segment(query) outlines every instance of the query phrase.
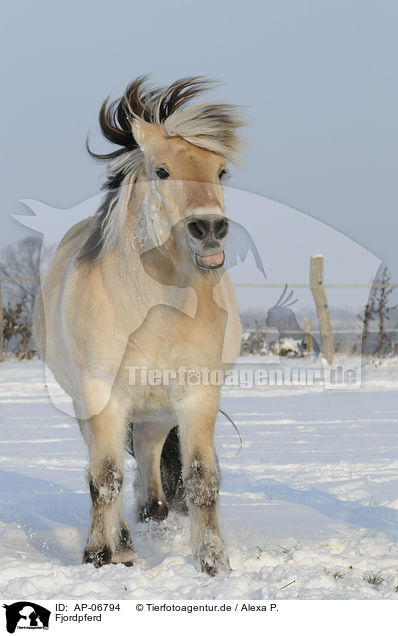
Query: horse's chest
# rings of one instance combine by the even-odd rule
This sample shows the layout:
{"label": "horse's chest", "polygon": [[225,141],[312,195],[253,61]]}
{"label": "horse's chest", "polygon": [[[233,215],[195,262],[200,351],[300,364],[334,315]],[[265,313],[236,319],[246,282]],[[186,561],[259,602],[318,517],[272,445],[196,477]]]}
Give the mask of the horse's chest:
{"label": "horse's chest", "polygon": [[204,358],[216,359],[221,353],[227,322],[227,314],[222,308],[210,306],[206,309],[199,308],[193,317],[183,312],[167,306],[157,306],[150,311],[141,327],[131,335],[130,342],[135,343],[137,349],[145,352],[149,358],[160,363],[164,362],[171,363],[179,358],[183,360],[188,358],[195,362],[199,362]]}
{"label": "horse's chest", "polygon": [[[183,392],[194,383],[193,376],[198,373],[207,373],[220,368],[226,324],[226,312],[222,310],[204,313],[198,312],[193,318],[170,307],[157,307],[150,311],[139,329],[130,336],[123,365],[124,369],[129,369],[129,384],[134,386],[135,401],[147,405],[151,402],[151,408],[160,408],[169,402],[171,396]],[[133,383],[131,376],[132,372],[134,374]]]}

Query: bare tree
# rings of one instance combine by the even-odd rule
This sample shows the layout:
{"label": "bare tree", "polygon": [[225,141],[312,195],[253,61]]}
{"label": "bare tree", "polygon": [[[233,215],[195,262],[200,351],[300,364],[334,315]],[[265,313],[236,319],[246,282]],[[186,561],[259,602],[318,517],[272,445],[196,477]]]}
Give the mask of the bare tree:
{"label": "bare tree", "polygon": [[389,298],[392,293],[390,272],[386,266],[382,273],[377,291],[375,303],[375,313],[379,324],[378,335],[378,345],[376,351],[376,356],[381,357],[386,350],[391,341],[386,331],[386,324],[390,318],[390,314],[398,305],[389,306]]}
{"label": "bare tree", "polygon": [[358,314],[358,319],[362,322],[363,326],[362,335],[362,348],[365,353],[370,350],[369,336],[370,324],[376,317],[375,308],[375,292],[377,288],[373,287],[369,296],[368,301],[365,307],[362,315]]}
{"label": "bare tree", "polygon": [[23,306],[20,301],[14,305],[8,304],[3,311],[3,341],[6,349],[13,352],[19,359],[30,359],[35,355],[35,351],[32,347],[32,326],[30,317],[25,314]]}
{"label": "bare tree", "polygon": [[375,352],[375,356],[382,357],[391,341],[387,333],[386,327],[390,318],[391,312],[396,309],[397,305],[390,306],[390,297],[393,291],[391,284],[391,276],[388,268],[385,266],[381,274],[376,280],[372,288],[367,304],[362,315],[357,316],[363,322],[363,347],[368,344],[370,329],[370,325],[372,321],[377,321],[378,327],[378,335],[377,346]]}
{"label": "bare tree", "polygon": [[[41,237],[33,235],[28,235],[16,243],[8,245],[1,251],[0,258],[0,264],[1,274],[7,276],[11,277],[35,278],[39,279],[41,248],[42,241]],[[17,302],[21,302],[27,314],[32,314],[34,302],[39,286],[39,280],[25,280],[19,281],[7,282],[4,286],[4,290],[3,294],[5,301],[14,304]]]}
{"label": "bare tree", "polygon": [[15,278],[24,280],[9,280],[1,281],[2,289],[2,302],[3,308],[1,325],[4,344],[9,351],[13,351],[19,358],[29,358],[33,356],[32,341],[32,317],[35,298],[39,288],[39,279],[42,237],[28,235],[16,243],[6,246],[0,253],[0,274],[11,279]]}

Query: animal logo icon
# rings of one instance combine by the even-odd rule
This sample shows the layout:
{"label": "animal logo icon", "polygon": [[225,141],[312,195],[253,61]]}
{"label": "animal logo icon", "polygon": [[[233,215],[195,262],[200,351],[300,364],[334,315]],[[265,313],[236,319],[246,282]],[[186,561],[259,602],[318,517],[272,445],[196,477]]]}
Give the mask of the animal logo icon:
{"label": "animal logo icon", "polygon": [[320,348],[317,342],[309,332],[302,329],[297,320],[295,313],[290,307],[296,303],[298,299],[292,299],[295,291],[291,290],[288,294],[288,286],[286,282],[283,292],[274,306],[268,310],[265,321],[266,326],[277,329],[279,333],[279,353],[283,350],[283,344],[286,340],[294,338],[299,340],[298,345],[298,350],[301,355],[307,352],[313,351],[313,360],[316,360],[320,354]]}
{"label": "animal logo icon", "polygon": [[8,605],[4,603],[3,607],[6,611],[6,627],[8,633],[13,634],[18,626],[24,629],[48,629],[50,616],[51,612],[47,609],[35,603],[28,601],[21,601]]}

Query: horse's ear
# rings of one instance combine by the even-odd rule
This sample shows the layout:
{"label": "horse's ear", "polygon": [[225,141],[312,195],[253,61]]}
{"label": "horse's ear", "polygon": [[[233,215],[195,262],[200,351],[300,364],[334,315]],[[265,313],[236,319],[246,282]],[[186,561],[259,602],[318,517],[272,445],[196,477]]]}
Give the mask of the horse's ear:
{"label": "horse's ear", "polygon": [[150,153],[159,142],[165,139],[166,135],[159,126],[145,121],[141,119],[133,119],[131,124],[134,137],[143,153]]}

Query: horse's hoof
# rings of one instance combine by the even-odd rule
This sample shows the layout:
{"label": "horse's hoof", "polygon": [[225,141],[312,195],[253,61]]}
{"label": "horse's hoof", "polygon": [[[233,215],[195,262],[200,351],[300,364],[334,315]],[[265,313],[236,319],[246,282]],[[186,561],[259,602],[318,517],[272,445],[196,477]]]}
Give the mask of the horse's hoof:
{"label": "horse's hoof", "polygon": [[213,537],[213,540],[209,541],[209,539],[203,543],[198,552],[199,562],[201,571],[211,577],[213,577],[219,574],[229,574],[231,570],[229,559],[221,540],[217,537]]}
{"label": "horse's hoof", "polygon": [[121,563],[127,567],[131,567],[135,564],[136,560],[136,555],[135,551],[130,549],[131,550],[118,550],[113,554],[111,563],[116,564]]}
{"label": "horse's hoof", "polygon": [[201,571],[211,577],[214,577],[220,574],[230,574],[231,570],[228,559],[222,558],[210,561],[206,558],[200,560]]}
{"label": "horse's hoof", "polygon": [[205,562],[201,563],[201,571],[211,577],[215,577],[218,573],[218,571],[215,565],[211,565]]}
{"label": "horse's hoof", "polygon": [[150,520],[161,521],[167,518],[169,512],[168,507],[166,503],[161,501],[152,501],[143,506],[142,506],[138,513],[138,521],[145,522]]}
{"label": "horse's hoof", "polygon": [[109,546],[106,545],[99,548],[86,547],[83,554],[83,564],[92,564],[94,567],[99,568],[103,566],[111,563],[112,557],[112,552]]}

